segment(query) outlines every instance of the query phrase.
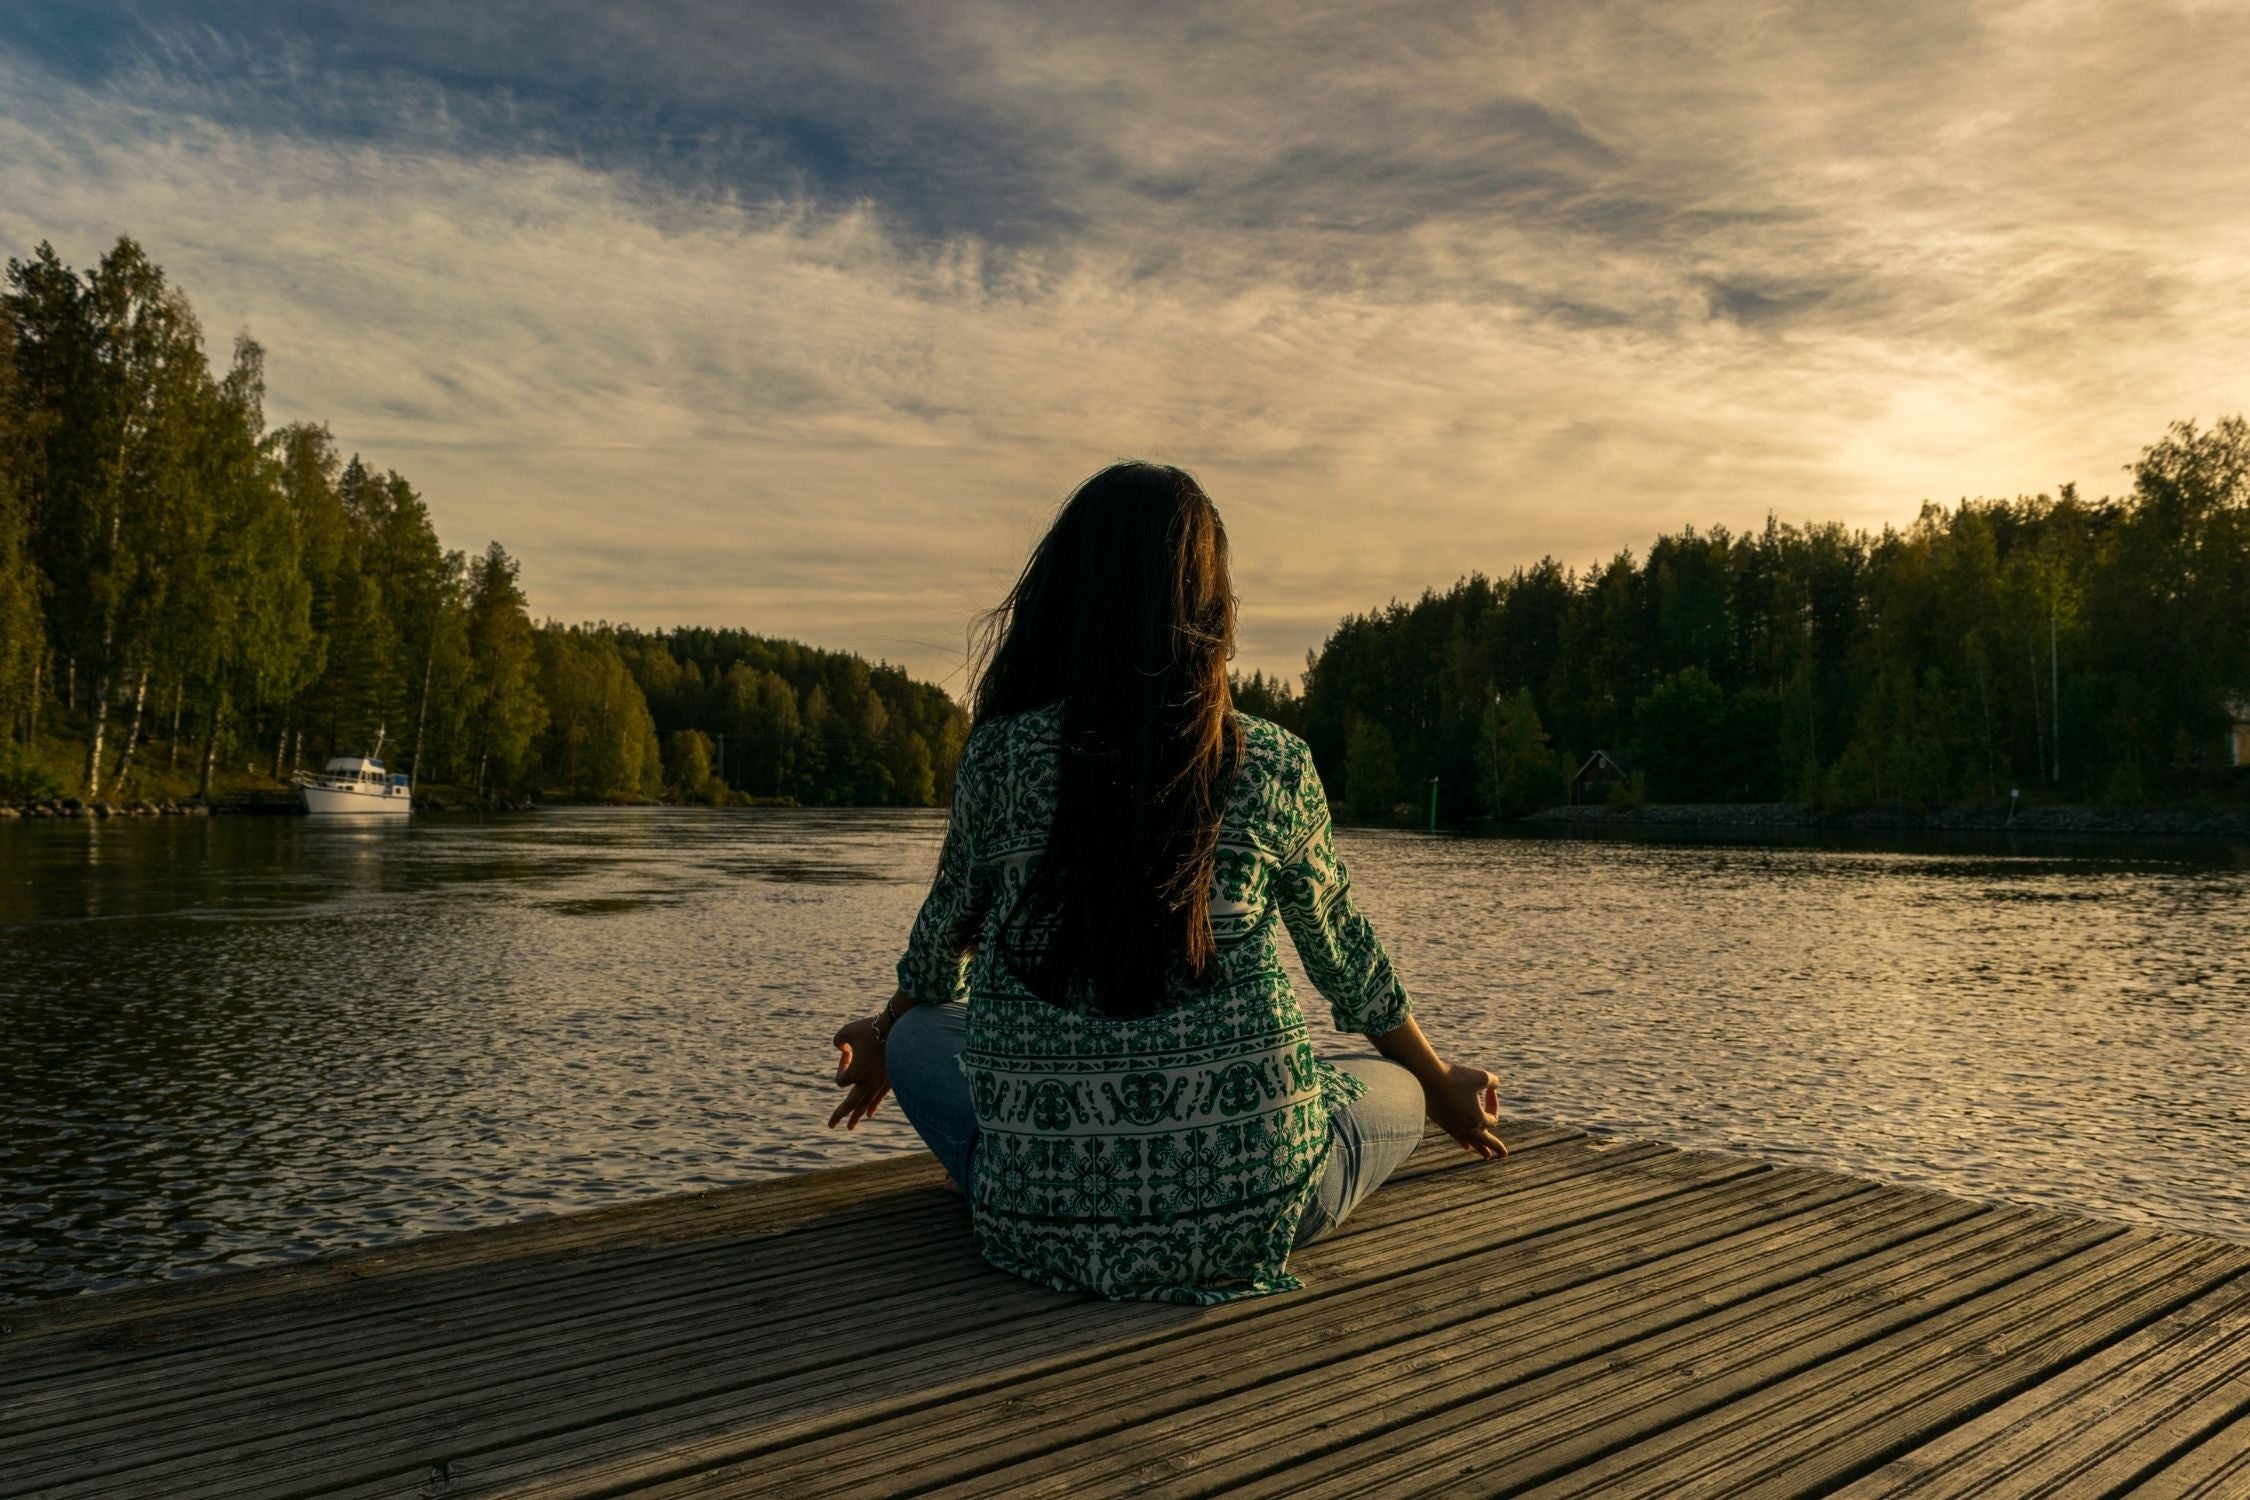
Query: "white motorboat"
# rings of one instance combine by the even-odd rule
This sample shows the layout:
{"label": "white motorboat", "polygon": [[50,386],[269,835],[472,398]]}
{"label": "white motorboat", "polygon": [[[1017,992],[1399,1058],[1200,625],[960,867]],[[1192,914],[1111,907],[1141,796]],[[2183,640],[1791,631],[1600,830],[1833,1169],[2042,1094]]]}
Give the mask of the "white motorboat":
{"label": "white motorboat", "polygon": [[411,784],[409,776],[387,773],[381,762],[369,757],[333,757],[320,773],[301,773],[296,779],[299,794],[308,814],[388,815],[404,816],[410,812]]}

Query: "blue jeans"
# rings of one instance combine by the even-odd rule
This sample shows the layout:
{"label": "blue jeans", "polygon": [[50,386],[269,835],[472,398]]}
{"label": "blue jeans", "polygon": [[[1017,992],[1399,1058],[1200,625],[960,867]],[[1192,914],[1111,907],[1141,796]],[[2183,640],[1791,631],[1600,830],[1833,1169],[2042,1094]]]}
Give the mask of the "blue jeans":
{"label": "blue jeans", "polygon": [[[1422,1136],[1425,1110],[1421,1087],[1405,1068],[1382,1059],[1349,1059],[1336,1064],[1368,1085],[1365,1094],[1331,1120],[1331,1151],[1314,1196],[1301,1219],[1295,1241],[1301,1247],[1333,1229],[1413,1153]],[[891,1082],[899,1109],[965,1193],[971,1188],[977,1127],[968,1083],[957,1065],[965,1043],[966,1005],[951,1003],[915,1005],[896,1021],[884,1048]]]}

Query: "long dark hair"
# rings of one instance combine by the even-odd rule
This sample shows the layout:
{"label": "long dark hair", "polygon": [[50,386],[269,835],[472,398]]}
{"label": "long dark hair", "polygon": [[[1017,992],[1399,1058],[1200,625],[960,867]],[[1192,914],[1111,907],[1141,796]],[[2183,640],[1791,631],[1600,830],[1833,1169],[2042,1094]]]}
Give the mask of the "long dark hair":
{"label": "long dark hair", "polygon": [[1169,466],[1127,461],[1097,472],[1070,495],[1003,603],[986,617],[974,706],[975,722],[1060,703],[1061,741],[1057,810],[1048,842],[1002,926],[1002,956],[1028,988],[1043,999],[1120,1018],[1150,1014],[1164,1007],[1169,981],[1204,979],[1216,955],[1209,906],[1222,807],[1242,741],[1227,680],[1236,618],[1224,528],[1210,499],[1189,473]]}

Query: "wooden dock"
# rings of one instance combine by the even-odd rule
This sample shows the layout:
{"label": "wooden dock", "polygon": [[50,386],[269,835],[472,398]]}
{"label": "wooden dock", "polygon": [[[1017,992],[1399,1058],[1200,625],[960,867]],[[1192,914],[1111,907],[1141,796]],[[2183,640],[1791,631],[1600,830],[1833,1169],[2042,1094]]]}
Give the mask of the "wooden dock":
{"label": "wooden dock", "polygon": [[1208,1309],[1102,1302],[1039,1290],[984,1267],[970,1248],[966,1211],[922,1161],[887,1162],[158,1288],[0,1310],[0,1493],[59,1497],[524,1496],[1417,1494],[2250,1496],[2250,1246],[1879,1185],[1818,1171],[1517,1124],[1514,1158],[1488,1167],[1434,1141],[1335,1237],[1297,1256],[1305,1292]]}

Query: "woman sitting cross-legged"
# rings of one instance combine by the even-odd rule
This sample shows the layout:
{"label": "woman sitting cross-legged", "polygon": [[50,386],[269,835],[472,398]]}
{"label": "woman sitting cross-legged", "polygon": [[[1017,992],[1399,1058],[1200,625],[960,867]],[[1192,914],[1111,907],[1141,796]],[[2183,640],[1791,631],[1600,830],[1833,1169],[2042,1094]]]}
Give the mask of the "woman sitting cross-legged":
{"label": "woman sitting cross-legged", "polygon": [[[878,1016],[841,1028],[838,1082],[849,1091],[829,1123],[857,1126],[888,1092],[969,1199],[978,1249],[994,1265],[1050,1287],[1200,1304],[1295,1288],[1290,1252],[1333,1228],[1416,1148],[1426,1116],[1480,1157],[1501,1156],[1496,1076],[1441,1060],[1421,1032],[1380,942],[1353,904],[1310,753],[1293,734],[1233,709],[1227,677],[1235,610],[1221,520],[1194,478],[1175,468],[1128,462],[1098,472],[1070,497],[989,626],[939,868],[898,967],[899,988]],[[1368,1035],[1389,1062],[1318,1059],[1277,945],[1284,925],[1340,1030]]]}

